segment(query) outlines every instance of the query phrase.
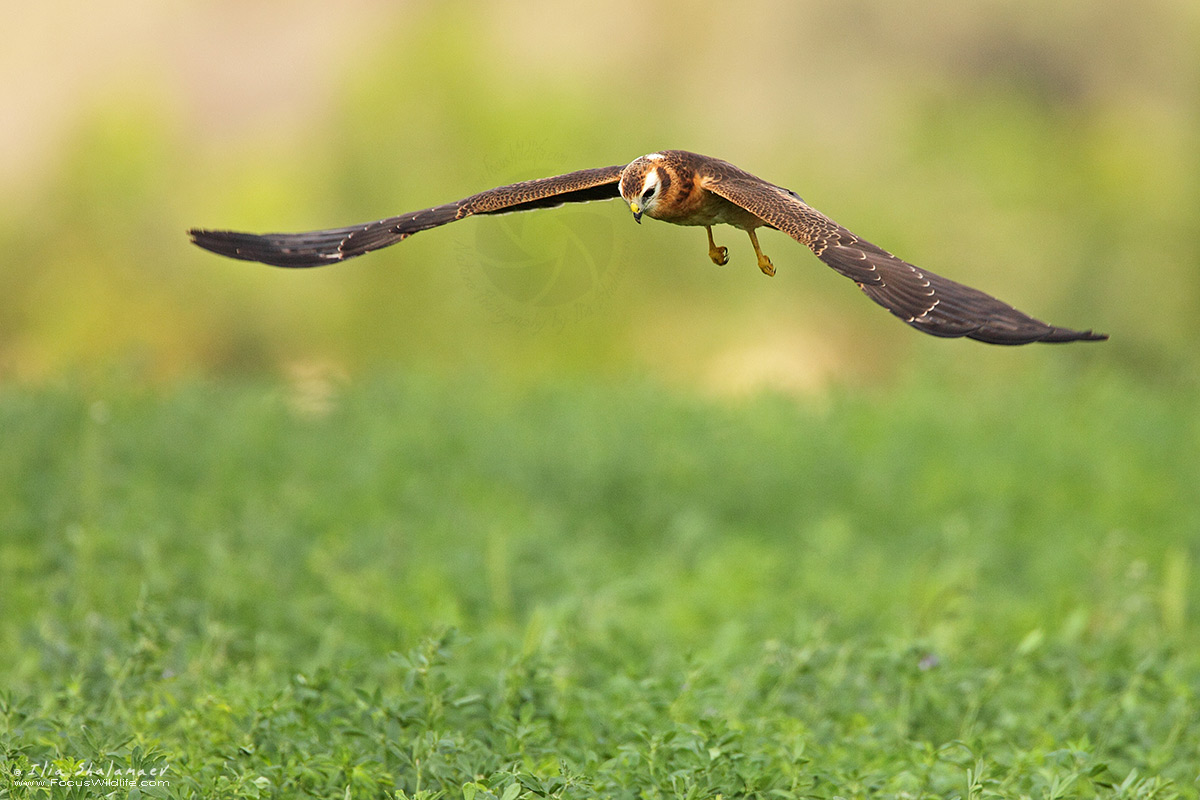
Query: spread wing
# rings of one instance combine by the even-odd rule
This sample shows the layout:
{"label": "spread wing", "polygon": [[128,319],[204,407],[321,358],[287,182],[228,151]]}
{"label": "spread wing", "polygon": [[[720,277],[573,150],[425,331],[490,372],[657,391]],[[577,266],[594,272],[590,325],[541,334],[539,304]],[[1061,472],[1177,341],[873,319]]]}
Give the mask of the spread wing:
{"label": "spread wing", "polygon": [[1107,335],[1052,326],[1036,319],[983,292],[919,268],[862,239],[803,202],[794,192],[778,187],[730,165],[721,163],[705,183],[706,188],[739,206],[809,247],[825,264],[857,283],[866,295],[917,330],[942,337],[966,337],[994,344],[1017,344],[1108,339]]}
{"label": "spread wing", "polygon": [[195,229],[189,231],[192,242],[202,248],[221,255],[284,267],[314,267],[336,262],[397,243],[414,234],[477,214],[497,214],[553,207],[567,203],[619,198],[619,181],[623,165],[580,171],[493,188],[458,201],[373,222],[341,228],[299,233],[254,234],[230,231]]}

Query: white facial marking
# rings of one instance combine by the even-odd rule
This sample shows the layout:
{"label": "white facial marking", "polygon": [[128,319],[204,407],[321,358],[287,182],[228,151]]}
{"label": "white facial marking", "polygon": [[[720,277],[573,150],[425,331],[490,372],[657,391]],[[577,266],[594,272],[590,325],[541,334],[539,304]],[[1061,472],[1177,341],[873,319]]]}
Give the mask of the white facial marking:
{"label": "white facial marking", "polygon": [[649,191],[656,187],[659,183],[659,179],[657,169],[653,169],[647,173],[643,184],[641,194],[644,195]]}
{"label": "white facial marking", "polygon": [[663,154],[659,153],[652,153],[645,156],[646,159],[651,160],[659,160],[664,158]]}

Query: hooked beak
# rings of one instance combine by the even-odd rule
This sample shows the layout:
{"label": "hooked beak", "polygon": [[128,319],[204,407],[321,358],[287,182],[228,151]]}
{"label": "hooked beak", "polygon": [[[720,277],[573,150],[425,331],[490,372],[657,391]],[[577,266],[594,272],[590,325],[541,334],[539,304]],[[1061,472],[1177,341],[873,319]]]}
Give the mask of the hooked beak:
{"label": "hooked beak", "polygon": [[635,221],[640,224],[643,212],[640,206],[635,202],[630,202],[630,208],[633,213]]}

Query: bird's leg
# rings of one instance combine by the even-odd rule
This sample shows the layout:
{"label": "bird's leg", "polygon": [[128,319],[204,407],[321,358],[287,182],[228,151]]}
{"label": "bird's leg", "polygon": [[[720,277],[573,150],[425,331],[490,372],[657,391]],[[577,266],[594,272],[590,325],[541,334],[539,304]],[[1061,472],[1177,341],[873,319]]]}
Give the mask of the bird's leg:
{"label": "bird's leg", "polygon": [[709,256],[713,263],[720,266],[728,263],[727,247],[722,246],[717,246],[714,241],[711,226],[705,226],[708,238]]}
{"label": "bird's leg", "polygon": [[776,271],[769,258],[761,251],[755,231],[751,228],[748,233],[758,259],[758,265],[761,271],[768,276],[774,276]]}

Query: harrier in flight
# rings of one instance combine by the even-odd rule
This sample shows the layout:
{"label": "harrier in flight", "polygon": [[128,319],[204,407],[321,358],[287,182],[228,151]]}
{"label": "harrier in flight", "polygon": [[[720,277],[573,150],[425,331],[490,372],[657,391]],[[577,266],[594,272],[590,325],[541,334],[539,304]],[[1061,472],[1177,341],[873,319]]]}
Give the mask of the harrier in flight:
{"label": "harrier in flight", "polygon": [[623,198],[639,224],[643,215],[679,225],[703,226],[707,233],[709,258],[720,266],[728,262],[727,248],[714,244],[712,226],[723,222],[746,231],[763,274],[774,275],[775,267],[759,246],[757,228],[776,228],[809,248],[825,264],[855,282],[868,297],[917,330],[940,337],[967,337],[996,345],[1107,339],[1107,335],[1053,326],[1040,321],[983,292],[923,270],[862,239],[805,203],[798,194],[763,180],[723,160],[678,150],[649,154],[627,164],[591,169],[493,188],[455,202],[355,226],[301,233],[256,234],[195,228],[189,232],[193,243],[216,254],[283,267],[315,267],[337,262],[400,242],[413,234],[478,214],[498,214],[559,206],[566,203]]}

